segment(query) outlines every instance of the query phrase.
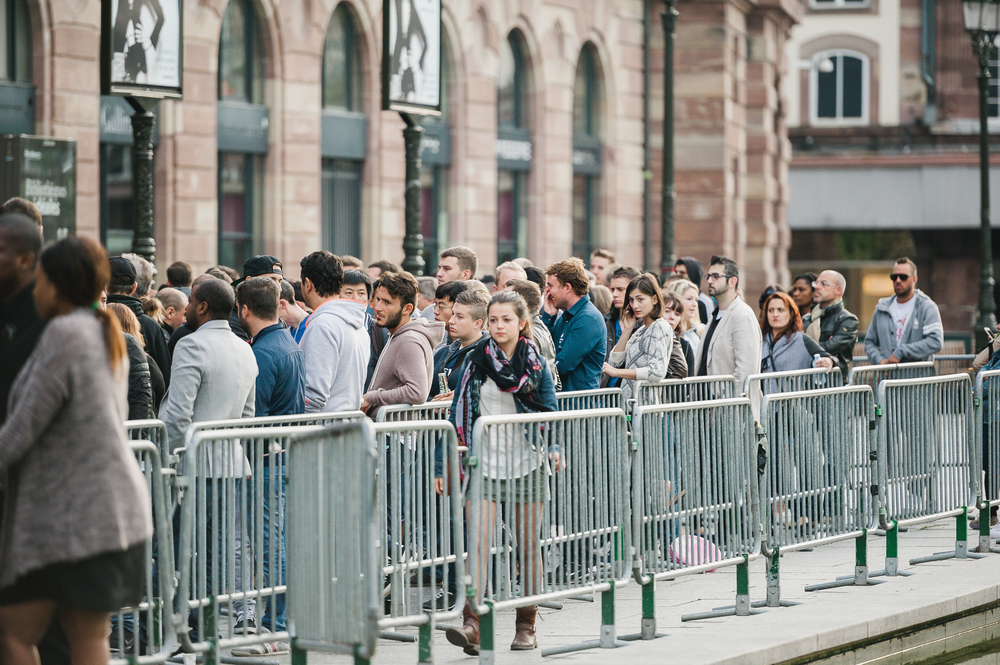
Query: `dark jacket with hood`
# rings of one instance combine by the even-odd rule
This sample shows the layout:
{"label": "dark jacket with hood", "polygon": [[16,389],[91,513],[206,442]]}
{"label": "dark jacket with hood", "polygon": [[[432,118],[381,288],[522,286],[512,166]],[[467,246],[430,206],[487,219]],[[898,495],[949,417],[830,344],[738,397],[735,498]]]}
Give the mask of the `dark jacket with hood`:
{"label": "dark jacket with hood", "polygon": [[170,355],[160,325],[153,319],[143,312],[141,301],[137,297],[120,294],[108,294],[108,303],[118,303],[129,307],[137,317],[145,346],[145,352],[157,365],[163,377],[164,383],[169,389],[171,364]]}
{"label": "dark jacket with hood", "polygon": [[433,371],[433,351],[443,337],[445,324],[441,322],[432,322],[422,318],[412,320],[396,330],[381,353],[368,390],[363,397],[370,407],[367,413],[374,420],[379,408],[385,405],[403,404],[418,405],[424,403],[428,394]]}

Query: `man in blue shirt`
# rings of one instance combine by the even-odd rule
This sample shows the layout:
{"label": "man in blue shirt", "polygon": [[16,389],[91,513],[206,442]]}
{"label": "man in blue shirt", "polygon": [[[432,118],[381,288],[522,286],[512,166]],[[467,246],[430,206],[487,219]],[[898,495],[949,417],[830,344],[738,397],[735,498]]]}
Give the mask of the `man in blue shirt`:
{"label": "man in blue shirt", "polygon": [[543,321],[551,332],[555,344],[557,369],[561,378],[563,391],[597,389],[606,352],[606,328],[604,318],[588,297],[589,283],[583,263],[579,258],[574,257],[551,265],[546,270],[547,281]]}
{"label": "man in blue shirt", "polygon": [[[279,302],[281,291],[277,283],[269,277],[253,277],[240,284],[237,290],[237,309],[240,324],[250,337],[250,341],[258,366],[256,386],[255,417],[262,417],[305,413],[305,380],[303,354],[287,327],[279,321]],[[280,472],[271,470],[271,454],[265,448],[262,473],[263,549],[262,553],[264,584],[268,584],[270,558],[271,511],[269,507],[271,476]],[[264,601],[265,611],[260,625],[274,631],[284,631],[286,627],[284,594]],[[261,644],[234,650],[234,655],[255,656],[289,652],[289,644],[283,641]],[[284,514],[272,516],[279,521],[280,543],[279,557],[280,575],[275,584],[285,584],[285,540]],[[281,481],[278,500],[280,506],[284,506],[285,484]]]}

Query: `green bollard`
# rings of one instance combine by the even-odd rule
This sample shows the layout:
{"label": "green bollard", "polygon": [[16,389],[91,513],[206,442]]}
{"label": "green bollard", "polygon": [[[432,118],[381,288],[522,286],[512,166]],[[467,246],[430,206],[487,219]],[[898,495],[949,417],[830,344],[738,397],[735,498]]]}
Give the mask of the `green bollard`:
{"label": "green bollard", "polygon": [[210,597],[207,605],[203,609],[203,618],[207,635],[209,636],[208,641],[210,644],[209,650],[205,653],[203,661],[204,665],[219,665],[218,630],[217,626],[215,601],[214,597]]}
{"label": "green bollard", "polygon": [[362,648],[360,645],[354,647],[354,651],[353,658],[355,665],[369,665],[371,661],[370,657],[365,656],[361,654]]}
{"label": "green bollard", "polygon": [[419,626],[418,663],[433,663],[433,633],[434,629],[432,616],[430,622],[427,624]]}
{"label": "green bollard", "polygon": [[867,530],[863,530],[862,534],[856,538],[855,586],[868,586],[868,575],[869,571],[867,559]]}
{"label": "green bollard", "polygon": [[745,554],[742,562],[737,565],[737,590],[735,614],[738,616],[750,616],[749,580],[749,563],[748,558]]}
{"label": "green bollard", "polygon": [[609,590],[602,593],[602,621],[600,639],[600,648],[614,648],[616,640],[615,617],[615,583],[611,581]]}
{"label": "green bollard", "polygon": [[780,591],[780,548],[775,547],[772,553],[768,558],[766,607],[781,607]]}
{"label": "green bollard", "polygon": [[650,576],[649,583],[642,587],[642,609],[643,615],[641,620],[640,639],[645,640],[653,640],[656,636],[655,597],[655,580]]}
{"label": "green bollard", "polygon": [[295,638],[292,638],[291,643],[291,665],[307,665],[307,651],[297,647]]}
{"label": "green bollard", "polygon": [[885,570],[887,576],[898,576],[898,523],[893,519],[890,527],[886,532],[886,547]]}
{"label": "green bollard", "polygon": [[494,619],[495,615],[492,603],[487,602],[487,612],[480,616],[480,656],[479,661],[481,665],[493,665],[495,660],[494,645],[495,638],[494,629]]}
{"label": "green bollard", "polygon": [[[963,506],[960,514],[956,516],[956,538],[955,559],[968,559],[968,528],[967,507]],[[980,527],[983,527],[981,522]],[[987,525],[989,524],[987,519]]]}
{"label": "green bollard", "polygon": [[984,507],[979,510],[979,546],[977,551],[981,553],[990,553],[992,546],[990,528],[991,521],[990,508],[988,501]]}

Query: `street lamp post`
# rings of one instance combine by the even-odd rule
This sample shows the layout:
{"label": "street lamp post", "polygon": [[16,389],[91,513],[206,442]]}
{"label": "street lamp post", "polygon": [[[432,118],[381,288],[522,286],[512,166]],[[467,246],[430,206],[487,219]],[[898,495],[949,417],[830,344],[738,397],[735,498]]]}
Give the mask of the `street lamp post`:
{"label": "street lamp post", "polygon": [[979,315],[975,324],[974,333],[977,348],[985,346],[987,339],[984,328],[996,329],[992,256],[992,236],[990,220],[988,108],[989,63],[995,47],[995,41],[1000,31],[1000,0],[963,0],[963,8],[966,30],[970,33],[974,52],[978,61],[979,108],[980,124],[980,186],[981,190],[980,213],[981,238]]}

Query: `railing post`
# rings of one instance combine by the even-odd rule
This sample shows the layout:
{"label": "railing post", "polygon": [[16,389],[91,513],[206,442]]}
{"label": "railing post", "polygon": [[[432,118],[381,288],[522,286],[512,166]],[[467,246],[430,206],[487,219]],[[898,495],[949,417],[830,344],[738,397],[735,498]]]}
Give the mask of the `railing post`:
{"label": "railing post", "polygon": [[419,636],[418,647],[418,663],[433,663],[433,640],[434,622],[433,611],[429,617],[429,623],[419,626],[418,631]]}
{"label": "railing post", "polygon": [[655,579],[650,575],[649,583],[642,587],[642,615],[640,634],[640,639],[645,640],[653,640],[656,636],[655,597]]}
{"label": "railing post", "polygon": [[494,617],[495,615],[492,602],[487,602],[487,613],[480,615],[480,652],[479,661],[481,665],[493,665],[495,657],[494,650]]}
{"label": "railing post", "polygon": [[885,570],[886,576],[897,576],[898,572],[898,524],[896,520],[892,520],[890,528],[886,532],[886,547]]}
{"label": "railing post", "polygon": [[749,558],[745,554],[742,562],[737,565],[737,581],[736,616],[749,616],[751,612],[749,593]]}
{"label": "railing post", "polygon": [[869,570],[867,558],[867,530],[862,530],[862,534],[855,539],[856,550],[855,583],[856,586],[867,586]]}
{"label": "railing post", "polygon": [[780,566],[780,547],[775,547],[772,553],[768,558],[767,581],[767,588],[766,607],[781,607]]}
{"label": "railing post", "polygon": [[292,637],[291,644],[291,665],[307,665],[308,655],[307,650],[299,648],[296,643],[296,639]]}
{"label": "railing post", "polygon": [[609,648],[615,648],[616,644],[615,609],[615,583],[612,581],[608,590],[602,593],[601,601],[602,603],[602,621],[600,637],[600,647],[604,649]]}
{"label": "railing post", "polygon": [[[968,558],[968,549],[967,532],[968,528],[967,507],[963,506],[960,514],[956,516],[956,535],[955,558],[962,559]],[[987,517],[987,525],[990,524]]]}

